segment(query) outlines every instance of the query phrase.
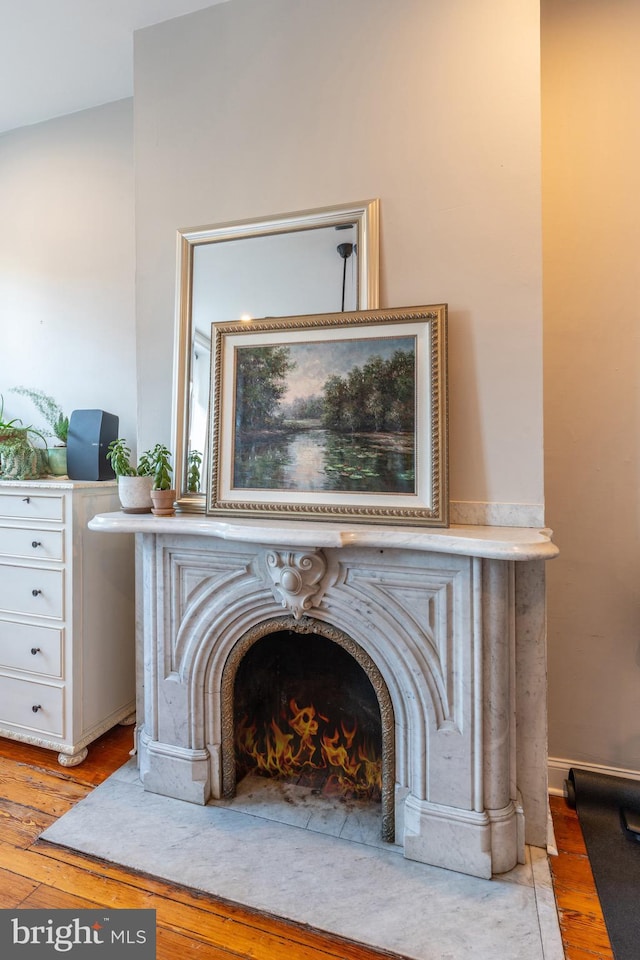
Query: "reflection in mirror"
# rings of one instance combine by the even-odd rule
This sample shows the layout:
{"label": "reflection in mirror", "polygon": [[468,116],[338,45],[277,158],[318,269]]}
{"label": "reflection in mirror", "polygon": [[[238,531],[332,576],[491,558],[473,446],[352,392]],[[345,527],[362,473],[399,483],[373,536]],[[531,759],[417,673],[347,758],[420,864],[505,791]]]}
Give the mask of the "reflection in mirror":
{"label": "reflection in mirror", "polygon": [[246,318],[274,317],[378,308],[378,200],[371,201],[285,215],[281,217],[179,231],[178,240],[178,313],[176,327],[174,393],[174,446],[179,510],[204,513],[208,463],[207,434],[211,352],[210,323]]}

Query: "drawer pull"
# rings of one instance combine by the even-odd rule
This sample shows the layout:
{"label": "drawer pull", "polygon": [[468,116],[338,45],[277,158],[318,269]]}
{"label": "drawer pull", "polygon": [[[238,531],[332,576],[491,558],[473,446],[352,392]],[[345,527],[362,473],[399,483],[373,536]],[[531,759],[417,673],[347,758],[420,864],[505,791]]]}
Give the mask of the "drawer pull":
{"label": "drawer pull", "polygon": [[36,597],[41,594],[42,594],[42,590],[38,589],[34,589],[30,592],[32,592],[32,596]]}
{"label": "drawer pull", "polygon": [[23,497],[23,502],[27,503],[28,505],[31,501],[31,498],[29,497],[25,497],[24,499]]}
{"label": "drawer pull", "polygon": [[43,708],[42,707],[41,705],[34,705],[32,706],[32,710],[35,714],[36,713]]}
{"label": "drawer pull", "polygon": [[31,545],[35,549],[43,545],[42,544],[42,543],[34,540]]}
{"label": "drawer pull", "polygon": [[35,656],[36,655],[40,652],[41,648],[37,647],[32,647],[30,653]]}

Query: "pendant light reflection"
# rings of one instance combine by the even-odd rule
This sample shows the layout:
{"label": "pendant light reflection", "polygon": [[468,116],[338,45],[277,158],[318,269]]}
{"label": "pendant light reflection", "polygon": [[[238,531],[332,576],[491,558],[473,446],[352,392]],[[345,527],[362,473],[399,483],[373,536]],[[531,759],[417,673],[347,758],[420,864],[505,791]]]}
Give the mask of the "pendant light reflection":
{"label": "pendant light reflection", "polygon": [[[345,309],[346,274],[347,261],[353,254],[357,256],[357,245],[350,242],[344,242],[337,245],[337,251],[343,262],[341,310],[343,313]],[[350,229],[353,225],[346,225],[335,229]]]}
{"label": "pendant light reflection", "polygon": [[[357,256],[357,244],[350,242],[344,242],[337,245],[336,250],[343,263],[342,271],[341,312],[345,312],[345,305],[347,297],[347,261],[353,257],[354,262]],[[252,314],[245,312],[239,316],[240,323],[250,323],[254,318]],[[346,230],[353,229],[353,224],[348,224],[335,227],[336,230]]]}

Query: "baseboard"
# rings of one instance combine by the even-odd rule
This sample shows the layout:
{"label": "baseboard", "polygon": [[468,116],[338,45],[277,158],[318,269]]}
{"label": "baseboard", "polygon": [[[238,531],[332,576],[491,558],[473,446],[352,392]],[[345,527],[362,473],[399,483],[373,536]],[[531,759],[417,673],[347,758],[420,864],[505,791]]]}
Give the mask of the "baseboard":
{"label": "baseboard", "polygon": [[565,782],[568,777],[570,768],[575,767],[590,772],[640,781],[640,771],[613,767],[579,761],[560,758],[548,758],[548,793],[554,796],[566,796]]}

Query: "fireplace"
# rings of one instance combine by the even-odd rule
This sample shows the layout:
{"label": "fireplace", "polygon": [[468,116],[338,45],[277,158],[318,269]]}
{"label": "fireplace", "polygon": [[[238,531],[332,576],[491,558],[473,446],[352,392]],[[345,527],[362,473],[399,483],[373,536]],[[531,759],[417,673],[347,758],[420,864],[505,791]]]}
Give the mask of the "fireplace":
{"label": "fireplace", "polygon": [[185,515],[167,519],[116,514],[93,518],[92,530],[137,533],[141,590],[138,695],[138,764],[145,790],[198,804],[229,802],[246,777],[268,776],[318,795],[366,803],[377,812],[380,840],[406,857],[485,878],[509,870],[524,858],[525,842],[545,847],[547,825],[545,692],[544,561],[557,553],[546,530],[468,527],[432,530],[290,521],[237,520],[225,522]]}

